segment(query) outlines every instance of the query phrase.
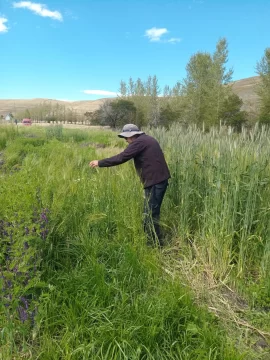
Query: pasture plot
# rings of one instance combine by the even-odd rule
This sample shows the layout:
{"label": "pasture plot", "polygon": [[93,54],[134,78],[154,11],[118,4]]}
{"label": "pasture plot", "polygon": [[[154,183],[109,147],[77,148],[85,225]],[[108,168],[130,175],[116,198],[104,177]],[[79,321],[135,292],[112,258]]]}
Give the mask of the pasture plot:
{"label": "pasture plot", "polygon": [[[241,331],[235,344],[249,353],[240,356],[231,344],[229,328],[226,336],[222,317],[213,316],[204,306],[208,302],[201,291],[192,295],[190,277],[202,271],[217,285],[221,283],[239,288],[248,279],[251,284],[267,284],[269,213],[269,189],[266,182],[269,177],[269,164],[266,160],[269,143],[267,134],[256,133],[252,139],[246,135],[221,137],[218,133],[203,134],[194,129],[185,133],[179,127],[170,131],[158,130],[152,132],[162,144],[173,175],[164,203],[162,222],[167,235],[167,245],[163,252],[146,247],[141,223],[142,191],[131,162],[115,168],[94,170],[88,168],[88,161],[95,157],[113,155],[126,145],[111,132],[67,130],[48,133],[42,128],[14,130],[10,128],[3,131],[2,149],[4,162],[1,168],[0,212],[1,224],[1,281],[4,289],[1,316],[1,350],[3,360],[22,357],[48,359],[223,359],[257,358],[247,347]],[[263,319],[261,334],[267,339],[267,329]],[[260,242],[251,242],[252,237],[261,238]],[[100,142],[105,148],[91,146]],[[242,293],[248,297],[249,287]],[[267,302],[267,298],[262,294],[260,299]],[[258,354],[263,360],[264,351]],[[208,292],[209,280],[205,285]]]}

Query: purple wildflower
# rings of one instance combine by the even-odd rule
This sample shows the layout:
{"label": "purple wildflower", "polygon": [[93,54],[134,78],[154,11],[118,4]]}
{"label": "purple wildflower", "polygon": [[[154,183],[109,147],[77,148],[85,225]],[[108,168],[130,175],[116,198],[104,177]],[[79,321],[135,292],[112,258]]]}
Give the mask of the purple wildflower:
{"label": "purple wildflower", "polygon": [[18,265],[15,265],[13,269],[12,270],[13,273],[17,274],[18,272]]}
{"label": "purple wildflower", "polygon": [[46,228],[44,231],[43,229],[40,233],[41,238],[44,240],[46,239],[48,234],[48,230]]}
{"label": "purple wildflower", "polygon": [[44,212],[42,212],[40,216],[40,220],[46,222],[47,224],[48,220],[47,215],[45,210]]}
{"label": "purple wildflower", "polygon": [[20,299],[23,304],[25,309],[28,309],[29,305],[27,299],[26,298],[22,296],[21,298],[20,296]]}
{"label": "purple wildflower", "polygon": [[19,305],[18,308],[19,317],[21,321],[21,322],[25,323],[23,322],[27,321],[28,317],[28,314],[26,310],[23,306]]}

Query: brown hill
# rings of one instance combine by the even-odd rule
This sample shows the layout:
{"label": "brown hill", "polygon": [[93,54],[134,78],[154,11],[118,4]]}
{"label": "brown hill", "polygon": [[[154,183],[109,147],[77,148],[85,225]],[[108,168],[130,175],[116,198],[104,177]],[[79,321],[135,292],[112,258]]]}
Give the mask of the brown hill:
{"label": "brown hill", "polygon": [[235,93],[242,99],[244,104],[243,105],[244,110],[248,111],[249,112],[254,112],[258,106],[258,102],[259,100],[258,96],[255,91],[255,87],[259,82],[260,81],[259,76],[255,76],[257,77],[252,77],[244,79],[239,80],[232,83],[232,88]]}
{"label": "brown hill", "polygon": [[[58,103],[74,110],[79,114],[83,114],[88,111],[96,111],[105,99],[76,101],[72,102],[51,99],[42,99],[38,98],[36,99],[0,99],[0,115],[4,115],[4,116],[10,112],[13,113],[20,112],[24,110],[33,108],[43,103],[49,103],[54,104]],[[257,76],[239,80],[232,83],[232,88],[235,93],[243,100],[244,104],[244,109],[250,112],[254,112],[257,106],[258,102],[258,97],[255,92],[255,87],[259,81],[259,77]]]}
{"label": "brown hill", "polygon": [[75,102],[69,101],[64,101],[52,99],[37,98],[35,99],[0,99],[0,114],[5,116],[10,112],[14,114],[23,111],[27,109],[32,110],[30,109],[40,106],[38,105],[49,103],[53,105],[59,103],[57,104],[63,105],[67,108],[70,108],[79,113],[77,114],[83,114],[87,111],[93,111],[97,110],[104,100],[105,99],[101,99],[90,101],[92,100],[74,101]]}

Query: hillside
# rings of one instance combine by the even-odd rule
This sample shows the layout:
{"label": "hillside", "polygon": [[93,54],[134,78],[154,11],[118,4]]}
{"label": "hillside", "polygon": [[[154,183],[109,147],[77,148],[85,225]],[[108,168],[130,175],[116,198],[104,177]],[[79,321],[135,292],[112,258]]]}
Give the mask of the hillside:
{"label": "hillside", "polygon": [[255,92],[255,88],[256,86],[259,82],[259,76],[255,76],[257,77],[252,77],[235,81],[232,86],[233,91],[243,100],[244,104],[243,108],[248,111],[254,111],[256,108],[258,104],[258,97],[256,93]]}
{"label": "hillside", "polygon": [[[30,109],[39,105],[40,104],[48,102],[54,104],[58,103],[67,107],[65,108],[71,108],[76,111],[80,114],[83,114],[87,111],[96,111],[105,99],[76,101],[72,102],[57,100],[53,99],[35,98],[37,99],[0,99],[0,115],[5,115],[10,112],[15,113],[23,110]],[[244,102],[244,109],[248,111],[253,111],[256,107],[258,101],[258,97],[255,92],[254,89],[259,80],[259,77],[249,77],[251,78],[242,79],[234,82],[232,86],[233,90]]]}
{"label": "hillside", "polygon": [[73,102],[42,98],[38,98],[34,99],[0,99],[0,115],[4,115],[4,116],[10,112],[14,113],[33,108],[38,106],[38,105],[46,103],[57,104],[57,103],[63,105],[67,108],[71,108],[81,114],[83,114],[87,111],[94,111],[98,109],[104,99],[100,99],[91,101],[92,100],[75,101]]}

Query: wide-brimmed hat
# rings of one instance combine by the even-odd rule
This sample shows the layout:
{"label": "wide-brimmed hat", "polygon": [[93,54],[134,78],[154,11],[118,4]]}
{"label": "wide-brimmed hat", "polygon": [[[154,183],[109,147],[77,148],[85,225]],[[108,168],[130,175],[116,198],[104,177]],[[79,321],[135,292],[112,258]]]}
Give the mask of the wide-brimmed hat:
{"label": "wide-brimmed hat", "polygon": [[144,132],[139,130],[139,129],[136,125],[132,124],[127,124],[123,127],[122,131],[118,136],[122,138],[128,138],[133,136],[136,135],[144,134]]}

